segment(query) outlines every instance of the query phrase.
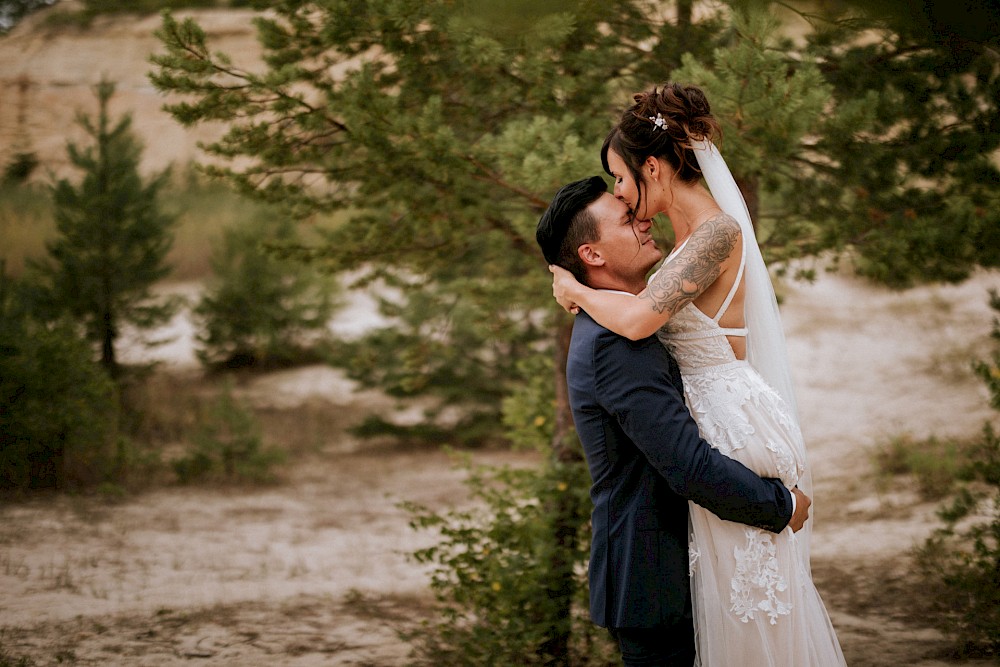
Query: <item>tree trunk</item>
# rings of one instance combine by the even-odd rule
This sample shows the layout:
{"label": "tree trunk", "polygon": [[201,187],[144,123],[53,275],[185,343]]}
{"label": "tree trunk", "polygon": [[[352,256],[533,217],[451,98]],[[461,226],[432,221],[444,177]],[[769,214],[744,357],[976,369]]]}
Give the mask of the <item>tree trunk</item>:
{"label": "tree trunk", "polygon": [[744,198],[752,222],[756,228],[760,203],[759,200],[759,177],[746,177],[734,175],[734,179]]}
{"label": "tree trunk", "polygon": [[[546,593],[552,602],[553,616],[549,623],[552,633],[540,648],[547,667],[568,667],[570,663],[571,617],[575,586],[575,579],[573,569],[578,529],[573,493],[558,494],[548,514],[552,517],[553,550],[547,578]],[[560,317],[556,337],[554,375],[556,404],[555,425],[552,447],[553,451],[553,465],[558,467],[579,464],[583,456],[574,436],[572,416],[569,404],[566,377],[566,360],[572,329],[572,318]]]}
{"label": "tree trunk", "polygon": [[556,461],[562,463],[570,463],[580,461],[582,453],[577,445],[575,438],[569,437],[573,430],[573,420],[568,397],[568,389],[566,379],[566,366],[569,346],[572,333],[573,319],[563,316],[559,321],[556,336],[554,367],[555,399],[556,404],[555,425],[553,437],[553,455]]}
{"label": "tree trunk", "polygon": [[[690,27],[692,20],[693,6],[694,0],[678,0],[677,5],[677,24],[678,28],[685,28]],[[683,30],[680,34],[684,34]]]}
{"label": "tree trunk", "polygon": [[113,314],[109,311],[103,313],[101,328],[101,341],[102,345],[101,364],[112,378],[117,377],[118,368],[115,355],[114,344],[115,335]]}
{"label": "tree trunk", "polygon": [[689,44],[691,37],[690,27],[692,24],[693,6],[694,0],[678,0],[677,5],[677,17],[678,39],[680,43],[678,45],[677,53],[684,53],[690,51]]}

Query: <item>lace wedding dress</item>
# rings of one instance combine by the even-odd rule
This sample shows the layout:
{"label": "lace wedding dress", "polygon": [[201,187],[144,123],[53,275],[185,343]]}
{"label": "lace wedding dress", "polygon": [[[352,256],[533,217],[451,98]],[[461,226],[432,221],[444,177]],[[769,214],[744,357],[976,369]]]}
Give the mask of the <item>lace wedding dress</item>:
{"label": "lace wedding dress", "polygon": [[[720,519],[706,509],[691,503],[690,570],[698,664],[703,667],[833,667],[846,664],[828,614],[811,578],[807,529],[794,534],[790,528],[779,534]],[[802,436],[792,409],[746,360],[738,360],[726,336],[747,336],[747,329],[724,329],[718,324],[736,293],[746,260],[745,243],[743,257],[733,289],[714,318],[707,315],[691,303],[673,316],[657,335],[678,362],[684,382],[686,400],[705,441],[764,477],[779,478],[790,489],[806,474]]]}

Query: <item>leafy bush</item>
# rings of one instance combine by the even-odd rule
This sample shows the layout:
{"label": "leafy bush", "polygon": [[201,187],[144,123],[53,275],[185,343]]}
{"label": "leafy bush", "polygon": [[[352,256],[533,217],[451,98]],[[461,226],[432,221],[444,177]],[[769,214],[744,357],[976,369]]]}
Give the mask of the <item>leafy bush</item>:
{"label": "leafy bush", "polygon": [[975,472],[975,482],[962,486],[954,498],[939,510],[939,515],[946,525],[934,533],[917,552],[921,575],[925,581],[926,594],[932,605],[932,618],[937,626],[959,641],[961,652],[1000,655],[1000,438],[988,424],[984,429],[982,446],[977,459],[968,465],[968,470]]}
{"label": "leafy bush", "polygon": [[[501,406],[507,396],[528,381],[520,361],[538,356],[539,341],[548,330],[529,310],[509,302],[513,288],[502,267],[487,286],[477,285],[463,274],[443,283],[415,280],[413,284],[389,281],[376,292],[380,313],[389,324],[366,332],[362,338],[339,342],[329,363],[344,369],[349,377],[365,388],[375,387],[391,396],[405,400],[423,398],[424,416],[421,424],[399,426],[376,414],[352,432],[362,437],[389,435],[409,441],[435,445],[446,439],[459,440],[466,448],[505,445],[510,437],[503,427]],[[485,301],[482,292],[495,292]],[[544,378],[551,383],[551,371]]]}
{"label": "leafy bush", "polygon": [[554,419],[557,413],[553,392],[553,363],[551,355],[535,355],[517,361],[516,376],[524,379],[518,390],[504,399],[502,420],[508,438],[515,448],[536,449],[544,453],[550,451],[555,431]]}
{"label": "leafy bush", "polygon": [[[988,422],[984,427],[981,441],[969,451],[958,474],[965,480],[953,498],[938,511],[945,525],[937,530],[916,553],[933,608],[931,617],[940,628],[959,641],[961,652],[1000,656],[1000,436]],[[1000,349],[996,349],[990,360],[975,363],[974,369],[991,391],[991,405],[1000,411]],[[1000,298],[992,290],[990,302],[993,309],[1000,312]],[[1000,321],[994,319],[993,337],[1000,341]]]}
{"label": "leafy bush", "polygon": [[92,350],[71,325],[59,322],[46,326],[34,320],[22,307],[15,293],[17,286],[5,277],[0,264],[0,421],[0,488],[11,489],[41,488],[70,489],[90,487],[120,478],[119,458],[123,446],[118,433],[118,400],[115,385],[92,359]]}
{"label": "leafy bush", "polygon": [[192,451],[173,462],[173,467],[179,481],[184,484],[207,481],[260,483],[273,481],[275,477],[274,467],[285,460],[284,452],[264,445],[259,427],[252,413],[233,396],[231,383],[227,382],[217,399],[199,419],[192,440]]}
{"label": "leafy bush", "polygon": [[204,282],[212,273],[212,256],[219,244],[225,230],[272,211],[273,207],[240,194],[232,188],[206,177],[198,171],[194,165],[190,164],[178,170],[169,190],[165,193],[173,210],[177,212],[177,224],[169,260],[173,270],[171,275],[174,280]]}
{"label": "leafy bush", "polygon": [[916,480],[920,496],[924,500],[941,500],[954,491],[957,483],[963,479],[968,479],[968,473],[964,471],[966,461],[977,444],[975,440],[942,439],[932,436],[921,441],[909,435],[903,435],[892,438],[874,452],[875,466],[885,475],[912,475]]}
{"label": "leafy bush", "polygon": [[551,355],[534,355],[521,359],[510,375],[519,379],[515,389],[502,403],[502,423],[510,443],[516,448],[540,452],[542,464],[527,468],[473,466],[467,457],[462,459],[472,500],[470,509],[455,509],[438,513],[418,504],[404,503],[414,529],[435,531],[441,536],[435,545],[411,554],[414,560],[431,568],[431,585],[439,604],[439,617],[425,620],[420,630],[403,636],[414,645],[419,664],[448,666],[517,665],[617,665],[619,657],[607,634],[592,624],[589,617],[589,594],[586,575],[590,544],[589,517],[589,472],[581,457],[564,463],[554,460],[552,443],[555,431],[552,417],[554,404],[553,361]]}
{"label": "leafy bush", "polygon": [[[546,650],[546,640],[567,630],[572,638],[568,656],[557,656],[568,665],[610,664],[616,655],[605,634],[589,621],[585,565],[590,553],[587,527],[589,476],[583,463],[524,469],[474,467],[467,463],[469,488],[475,503],[474,508],[437,513],[415,503],[404,503],[414,529],[439,531],[441,541],[412,555],[417,562],[431,566],[431,585],[440,604],[440,617],[425,620],[420,630],[403,636],[415,644],[420,664],[441,666],[534,665],[552,664],[553,655]],[[571,506],[575,530],[565,544],[557,544],[553,520],[561,514],[553,510],[554,505]],[[561,578],[552,574],[563,556],[569,556],[576,586],[573,591],[554,591],[551,584]],[[558,605],[559,596],[569,594],[573,599],[571,616],[565,618]],[[553,630],[553,623],[568,626]]]}

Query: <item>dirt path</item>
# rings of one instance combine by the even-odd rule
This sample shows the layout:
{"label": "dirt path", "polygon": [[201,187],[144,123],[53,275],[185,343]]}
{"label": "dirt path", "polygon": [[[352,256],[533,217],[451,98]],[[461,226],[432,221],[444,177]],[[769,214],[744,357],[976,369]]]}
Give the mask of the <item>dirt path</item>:
{"label": "dirt path", "polygon": [[[287,483],[269,488],[228,490],[168,488],[115,502],[81,497],[38,498],[0,508],[0,645],[13,656],[28,655],[39,665],[273,665],[406,665],[408,650],[395,631],[418,622],[426,614],[429,598],[425,573],[403,556],[431,538],[411,531],[396,503],[405,498],[441,508],[464,498],[462,476],[441,453],[369,451],[331,431],[328,441],[289,471]],[[984,274],[961,286],[922,289],[900,294],[872,289],[849,279],[826,277],[814,286],[795,286],[783,306],[800,398],[800,410],[815,472],[814,572],[852,667],[907,665],[914,667],[989,664],[946,660],[943,638],[907,612],[907,603],[920,593],[905,587],[906,553],[935,527],[934,508],[904,486],[887,487],[874,477],[869,453],[882,439],[908,432],[917,437],[972,434],[991,416],[983,389],[967,370],[969,358],[985,355],[992,314],[986,305],[986,288],[1000,285],[996,274]],[[302,400],[326,400],[329,410],[357,414],[372,406],[372,395],[349,395],[349,384],[332,369],[316,368],[264,377],[242,390],[256,404],[288,407]],[[532,464],[531,454],[489,453],[480,456],[494,463]]]}
{"label": "dirt path", "polygon": [[440,507],[462,495],[461,476],[444,456],[433,452],[388,455],[338,454],[316,456],[294,468],[287,483],[268,490],[165,489],[112,505],[97,498],[49,498],[4,508],[0,530],[0,574],[2,580],[0,644],[15,655],[28,654],[41,664],[170,665],[202,657],[212,665],[285,664],[405,664],[406,649],[395,637],[396,623],[417,620],[427,602],[426,577],[403,556],[426,543],[430,537],[411,532],[395,503],[404,498]]}

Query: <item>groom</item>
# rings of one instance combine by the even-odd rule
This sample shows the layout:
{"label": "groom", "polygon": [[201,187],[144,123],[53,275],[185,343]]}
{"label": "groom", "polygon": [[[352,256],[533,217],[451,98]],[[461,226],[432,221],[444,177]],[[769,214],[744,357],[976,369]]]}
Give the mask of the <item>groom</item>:
{"label": "groom", "polygon": [[[591,618],[597,625],[607,627],[620,646],[624,665],[692,665],[695,655],[690,597],[688,541],[688,499],[725,519],[779,532],[789,525],[797,531],[807,519],[810,499],[795,488],[793,496],[778,480],[762,479],[741,464],[721,454],[700,438],[698,428],[684,404],[682,382],[676,363],[655,337],[633,342],[606,329],[581,311],[575,320],[567,365],[569,399],[592,479],[592,543],[589,570]],[[636,293],[644,289],[646,274],[663,257],[649,233],[651,222],[632,220],[627,205],[609,193],[600,175],[568,184],[559,190],[538,223],[536,238],[548,263],[561,265],[590,287]]]}

